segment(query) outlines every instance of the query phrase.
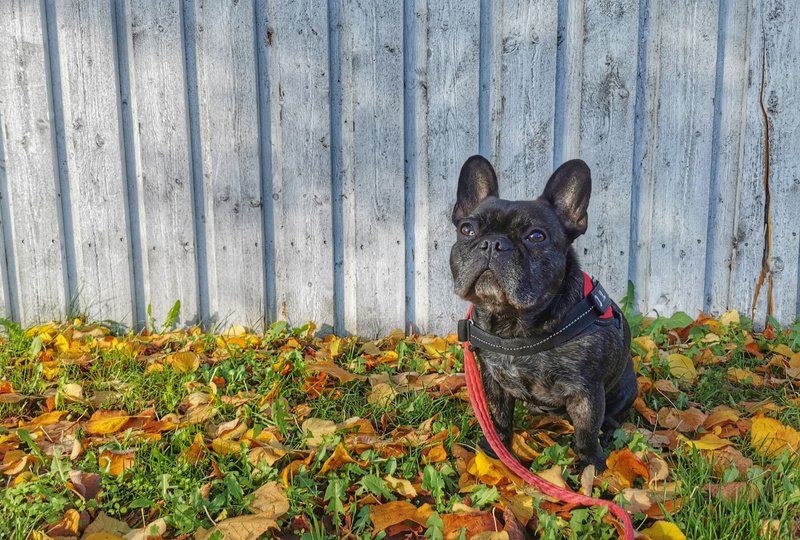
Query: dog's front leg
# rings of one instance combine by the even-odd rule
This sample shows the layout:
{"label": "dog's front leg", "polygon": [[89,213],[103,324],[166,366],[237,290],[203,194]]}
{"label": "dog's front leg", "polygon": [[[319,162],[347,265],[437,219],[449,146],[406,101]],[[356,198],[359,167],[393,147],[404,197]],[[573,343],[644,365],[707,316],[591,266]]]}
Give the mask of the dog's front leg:
{"label": "dog's front leg", "polygon": [[597,474],[607,469],[605,457],[599,445],[599,438],[600,430],[604,417],[605,401],[602,391],[596,392],[587,391],[576,394],[569,398],[566,404],[567,411],[574,427],[575,447],[583,467],[594,463]]}
{"label": "dog's front leg", "polygon": [[[489,412],[496,432],[501,441],[507,449],[511,450],[511,440],[512,436],[514,411],[516,399],[495,380],[492,378],[487,369],[483,369],[481,373],[482,382]],[[492,450],[485,436],[480,442],[479,445],[485,452],[493,457],[497,457]]]}

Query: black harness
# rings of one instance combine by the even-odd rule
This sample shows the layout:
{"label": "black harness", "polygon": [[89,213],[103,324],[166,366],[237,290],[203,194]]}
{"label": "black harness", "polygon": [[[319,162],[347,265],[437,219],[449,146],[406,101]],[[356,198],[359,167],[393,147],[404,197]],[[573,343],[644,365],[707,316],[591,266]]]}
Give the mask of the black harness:
{"label": "black harness", "polygon": [[466,318],[458,321],[458,339],[463,342],[470,342],[471,347],[514,356],[529,355],[551,349],[563,344],[581,335],[597,331],[613,323],[621,331],[622,312],[611,299],[597,280],[591,279],[592,290],[570,310],[555,332],[544,338],[503,338],[490,333],[476,325],[472,319],[472,305]]}

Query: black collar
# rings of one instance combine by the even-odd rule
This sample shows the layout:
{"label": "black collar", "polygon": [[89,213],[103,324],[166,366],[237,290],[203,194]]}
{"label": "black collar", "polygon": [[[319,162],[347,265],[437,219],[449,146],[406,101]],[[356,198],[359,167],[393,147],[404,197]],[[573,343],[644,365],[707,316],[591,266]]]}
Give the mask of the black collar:
{"label": "black collar", "polygon": [[[558,327],[555,332],[544,338],[503,338],[488,332],[477,326],[472,319],[472,305],[466,318],[458,321],[458,339],[463,342],[468,342],[475,348],[516,356],[529,355],[551,349],[569,341],[581,334],[595,323],[601,324],[614,322],[620,328],[621,313],[602,287],[596,280],[592,280],[593,289],[577,304],[570,311]],[[612,317],[606,315],[610,307],[612,311]]]}

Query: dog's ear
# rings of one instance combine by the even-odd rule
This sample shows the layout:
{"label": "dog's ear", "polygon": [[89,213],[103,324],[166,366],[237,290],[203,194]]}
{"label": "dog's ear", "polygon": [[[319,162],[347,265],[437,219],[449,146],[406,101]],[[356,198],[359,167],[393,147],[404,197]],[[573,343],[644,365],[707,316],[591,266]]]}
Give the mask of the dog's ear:
{"label": "dog's ear", "polygon": [[452,221],[456,225],[473,211],[478,204],[489,196],[499,197],[499,192],[497,178],[494,170],[490,162],[478,154],[466,160],[461,170],[458,183],[457,198],[452,215]]}
{"label": "dog's ear", "polygon": [[587,210],[591,193],[591,180],[589,167],[582,160],[576,159],[565,162],[552,174],[545,187],[542,197],[554,207],[571,240],[575,239],[586,231],[588,222]]}

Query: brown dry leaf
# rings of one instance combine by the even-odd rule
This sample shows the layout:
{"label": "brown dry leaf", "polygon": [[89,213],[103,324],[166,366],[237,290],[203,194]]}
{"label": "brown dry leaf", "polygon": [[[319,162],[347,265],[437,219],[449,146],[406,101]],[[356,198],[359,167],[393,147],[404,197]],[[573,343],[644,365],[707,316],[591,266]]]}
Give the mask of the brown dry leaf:
{"label": "brown dry leaf", "polygon": [[323,441],[323,437],[335,433],[336,429],[336,425],[334,422],[317,418],[309,418],[303,422],[301,428],[303,432],[307,437],[306,444],[309,449],[313,449],[320,445]]}
{"label": "brown dry leaf", "polygon": [[500,531],[485,531],[472,536],[468,540],[511,540],[508,532],[504,530]]}
{"label": "brown dry leaf", "polygon": [[274,447],[268,445],[264,446],[259,446],[251,449],[248,454],[248,460],[254,467],[262,461],[266,461],[269,466],[271,466],[285,456],[287,452],[283,449]]}
{"label": "brown dry leaf", "polygon": [[711,413],[704,422],[702,427],[708,430],[723,424],[735,422],[739,419],[739,416],[735,410],[727,407],[723,409],[716,407]]}
{"label": "brown dry leaf", "polygon": [[654,382],[653,387],[659,394],[666,396],[675,396],[680,394],[680,390],[676,387],[672,381],[665,379],[661,379]]}
{"label": "brown dry leaf", "polygon": [[201,423],[211,419],[218,413],[217,407],[212,403],[204,403],[202,404],[196,405],[190,408],[186,412],[186,422],[190,424]]}
{"label": "brown dry leaf", "polygon": [[394,501],[383,504],[370,506],[370,517],[373,527],[373,535],[391,526],[402,523],[407,520],[426,527],[427,520],[433,512],[429,504],[425,504],[418,508],[406,501]]}
{"label": "brown dry leaf", "polygon": [[135,459],[136,449],[119,451],[106,450],[102,452],[98,459],[100,470],[104,469],[108,466],[108,474],[118,476],[125,470],[135,465]]}
{"label": "brown dry leaf", "polygon": [[386,475],[384,478],[388,487],[395,492],[404,497],[411,499],[417,496],[417,492],[409,480],[401,478],[396,478],[390,475]]}
{"label": "brown dry leaf", "polygon": [[216,533],[222,534],[222,538],[229,540],[256,540],[271,529],[279,529],[277,522],[269,517],[263,517],[259,514],[251,514],[232,518],[229,518],[219,522],[215,526],[208,530],[201,527],[195,532],[195,540],[204,540],[209,538]]}
{"label": "brown dry leaf", "polygon": [[800,434],[790,426],[785,426],[775,419],[763,417],[757,417],[753,419],[751,430],[751,443],[754,448],[764,455],[769,456],[778,454],[784,451],[789,450],[796,453],[800,447]]}
{"label": "brown dry leaf", "polygon": [[626,511],[633,514],[638,513],[646,513],[652,507],[657,505],[657,503],[654,492],[650,490],[630,488],[626,488],[621,491],[624,501],[620,504]]}
{"label": "brown dry leaf", "polygon": [[512,435],[512,439],[511,450],[522,462],[529,462],[533,461],[539,457],[542,453],[537,451],[528,444],[528,432],[522,432],[522,433],[515,431]]}
{"label": "brown dry leaf", "polygon": [[777,519],[773,519],[771,520],[762,520],[762,526],[759,532],[759,536],[763,538],[770,538],[768,539],[776,538],[780,531],[781,525],[781,521]]}
{"label": "brown dry leaf", "polygon": [[472,538],[477,534],[487,530],[491,531],[499,529],[501,525],[494,515],[493,511],[473,511],[473,512],[462,514],[440,514],[444,526],[443,533],[446,537],[453,532],[458,532],[461,528],[466,532],[465,537]]}
{"label": "brown dry leaf", "polygon": [[559,435],[574,433],[574,428],[568,420],[562,418],[551,416],[546,416],[537,420],[531,424],[530,428],[534,429],[547,431]]}
{"label": "brown dry leaf", "polygon": [[192,445],[182,450],[178,458],[179,462],[194,464],[195,465],[201,461],[207,448],[205,444],[201,433],[196,433]]}
{"label": "brown dry leaf", "polygon": [[127,524],[119,520],[107,516],[104,512],[100,511],[92,523],[90,523],[83,533],[82,540],[111,540],[124,539],[125,535],[129,533],[131,529]]}
{"label": "brown dry leaf", "polygon": [[758,496],[758,489],[756,485],[746,482],[734,482],[723,484],[707,484],[702,487],[702,491],[707,491],[713,495],[727,502],[733,502],[743,500],[751,503],[755,501]]}
{"label": "brown dry leaf", "polygon": [[651,425],[656,425],[658,417],[657,413],[652,409],[648,407],[643,399],[640,394],[635,400],[633,405],[634,409],[646,419]]}
{"label": "brown dry leaf", "polygon": [[752,460],[744,456],[739,450],[732,446],[727,446],[713,452],[714,458],[714,471],[718,474],[722,474],[727,469],[731,467],[735,467],[741,475],[745,475],[748,469],[753,466]]}
{"label": "brown dry leaf", "polygon": [[276,519],[286,513],[290,507],[288,499],[284,492],[284,486],[276,482],[272,481],[265,484],[259,488],[253,493],[254,498],[249,507],[251,511],[264,517],[271,515],[271,519]]}
{"label": "brown dry leaf", "polygon": [[344,369],[329,361],[319,361],[319,362],[308,364],[306,369],[309,371],[315,371],[329,375],[337,378],[340,382],[344,384],[354,380],[362,381],[366,379],[366,376],[354,374]]}
{"label": "brown dry leaf", "polygon": [[648,450],[645,455],[649,474],[649,483],[651,486],[666,479],[669,475],[670,469],[666,461],[658,454]]}
{"label": "brown dry leaf", "polygon": [[683,411],[672,408],[662,407],[658,413],[658,422],[660,426],[669,429],[675,429],[682,432],[695,431],[701,426],[707,417],[705,413],[693,407]]}
{"label": "brown dry leaf", "polygon": [[147,524],[143,527],[139,529],[133,529],[125,536],[129,540],[150,540],[154,538],[160,538],[166,531],[167,526],[164,519],[162,518]]}
{"label": "brown dry leaf", "polygon": [[71,470],[69,473],[70,481],[67,482],[67,487],[85,501],[97,498],[101,490],[101,476],[96,473],[87,473],[77,470]]}

